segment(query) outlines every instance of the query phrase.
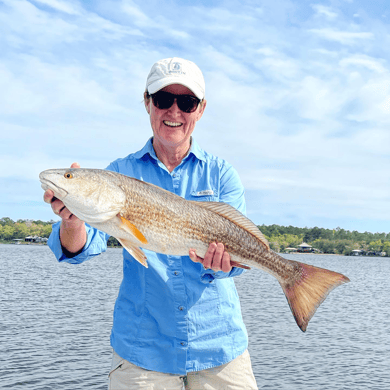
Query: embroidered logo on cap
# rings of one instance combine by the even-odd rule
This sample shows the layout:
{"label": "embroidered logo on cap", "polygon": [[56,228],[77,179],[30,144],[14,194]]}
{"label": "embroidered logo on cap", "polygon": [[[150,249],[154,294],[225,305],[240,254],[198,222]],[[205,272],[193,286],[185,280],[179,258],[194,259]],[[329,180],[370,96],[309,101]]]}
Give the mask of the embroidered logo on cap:
{"label": "embroidered logo on cap", "polygon": [[184,70],[183,72],[181,63],[177,62],[174,62],[169,64],[169,73],[181,74],[185,74]]}

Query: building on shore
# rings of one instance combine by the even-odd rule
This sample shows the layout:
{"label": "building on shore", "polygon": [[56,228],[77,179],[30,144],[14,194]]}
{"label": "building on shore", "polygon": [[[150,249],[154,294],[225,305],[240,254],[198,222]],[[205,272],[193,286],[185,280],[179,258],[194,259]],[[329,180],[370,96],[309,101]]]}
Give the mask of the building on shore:
{"label": "building on shore", "polygon": [[304,242],[302,244],[298,245],[298,247],[297,252],[304,253],[311,253],[315,251],[312,246]]}
{"label": "building on shore", "polygon": [[46,243],[48,240],[48,238],[35,236],[27,236],[29,237],[25,237],[24,241],[26,242],[35,243]]}

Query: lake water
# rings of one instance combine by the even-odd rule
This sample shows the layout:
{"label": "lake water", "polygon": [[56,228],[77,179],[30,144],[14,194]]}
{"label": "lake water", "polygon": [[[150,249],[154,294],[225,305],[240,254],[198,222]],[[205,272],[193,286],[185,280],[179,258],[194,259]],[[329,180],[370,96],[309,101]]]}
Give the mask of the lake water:
{"label": "lake water", "polygon": [[[256,379],[260,389],[307,390],[362,389],[390,389],[390,327],[389,304],[390,289],[389,276],[390,258],[380,258],[293,254],[285,257],[343,273],[351,279],[351,283],[343,285],[332,291],[310,322],[306,333],[302,333],[296,325],[278,281],[260,270],[251,270],[235,279],[249,336],[251,358]],[[0,389],[53,390],[107,389],[107,376],[111,361],[111,350],[109,340],[113,308],[121,279],[122,258],[120,249],[110,249],[104,254],[81,265],[58,264],[47,246],[0,245]]]}

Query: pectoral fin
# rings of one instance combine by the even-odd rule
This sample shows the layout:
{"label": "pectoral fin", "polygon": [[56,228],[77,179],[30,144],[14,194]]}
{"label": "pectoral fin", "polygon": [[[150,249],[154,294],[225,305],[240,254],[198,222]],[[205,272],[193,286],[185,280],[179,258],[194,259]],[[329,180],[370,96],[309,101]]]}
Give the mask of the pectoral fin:
{"label": "pectoral fin", "polygon": [[143,251],[128,240],[122,239],[117,238],[117,239],[124,248],[139,262],[148,269],[147,258]]}
{"label": "pectoral fin", "polygon": [[119,227],[136,238],[141,244],[148,244],[147,240],[144,236],[138,229],[136,226],[126,219],[119,214],[116,216],[120,219],[119,226]]}

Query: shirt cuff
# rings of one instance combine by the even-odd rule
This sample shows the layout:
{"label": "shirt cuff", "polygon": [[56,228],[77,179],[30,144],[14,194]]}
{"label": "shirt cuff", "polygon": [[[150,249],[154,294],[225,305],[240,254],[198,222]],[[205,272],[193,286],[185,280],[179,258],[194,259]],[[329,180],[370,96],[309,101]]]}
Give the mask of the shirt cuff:
{"label": "shirt cuff", "polygon": [[110,236],[105,233],[93,228],[89,225],[85,224],[87,235],[87,241],[82,251],[76,256],[69,258],[64,254],[62,248],[60,240],[60,229],[61,221],[52,226],[52,232],[50,236],[48,241],[48,245],[52,251],[59,262],[64,262],[72,264],[79,264],[101,253],[106,251],[107,247],[107,241]]}
{"label": "shirt cuff", "polygon": [[226,273],[222,271],[217,271],[217,272],[210,269],[203,269],[201,275],[201,281],[206,284],[212,283],[216,279],[222,279],[230,277],[241,275],[244,271],[245,273],[245,269],[236,267],[233,267],[231,271],[227,273]]}

